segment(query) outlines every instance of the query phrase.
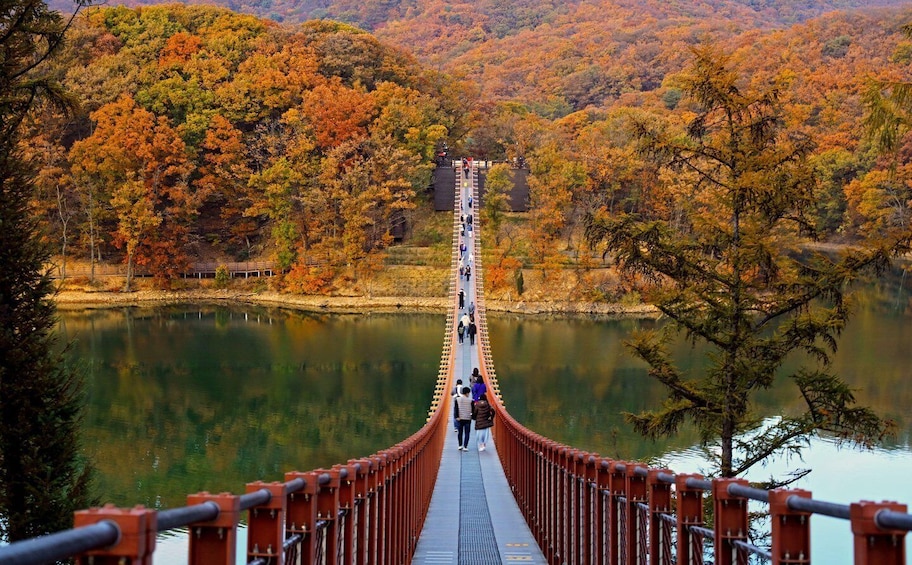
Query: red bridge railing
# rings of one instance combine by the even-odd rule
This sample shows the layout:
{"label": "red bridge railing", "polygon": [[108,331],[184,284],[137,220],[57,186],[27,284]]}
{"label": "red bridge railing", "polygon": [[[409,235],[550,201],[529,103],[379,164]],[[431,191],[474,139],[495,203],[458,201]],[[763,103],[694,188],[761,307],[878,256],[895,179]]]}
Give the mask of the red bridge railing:
{"label": "red bridge railing", "polygon": [[[811,563],[810,517],[815,514],[848,520],[854,543],[854,563],[858,565],[892,565],[906,563],[904,537],[912,527],[912,519],[904,503],[863,501],[846,505],[814,500],[807,490],[791,489],[762,490],[750,487],[746,479],[706,479],[699,475],[677,475],[666,469],[655,469],[639,463],[614,460],[567,446],[535,433],[518,423],[507,411],[501,396],[489,343],[485,302],[483,260],[475,261],[476,300],[476,320],[481,347],[479,363],[498,412],[493,432],[501,464],[526,521],[549,563],[575,565],[744,565],[763,562],[778,565],[806,565]],[[748,501],[768,503],[771,545],[768,549],[755,546],[748,539]],[[711,494],[712,524],[704,524],[704,495]],[[475,225],[474,256],[481,258],[480,234]]]}
{"label": "red bridge railing", "polygon": [[114,564],[152,565],[157,533],[187,527],[189,535],[188,565],[235,565],[237,561],[237,534],[243,511],[247,513],[247,565],[318,564],[407,564],[413,555],[433,492],[449,421],[450,397],[448,393],[454,362],[453,341],[457,303],[455,274],[458,267],[459,210],[454,211],[450,299],[452,306],[447,316],[440,366],[426,424],[409,438],[385,450],[326,469],[285,473],[284,482],[253,482],[246,485],[245,494],[200,492],[188,496],[186,507],[157,511],[139,506],[127,510],[110,505],[77,512],[73,529],[0,547],[0,565],[40,565],[74,557],[77,564],[105,565]]}
{"label": "red bridge railing", "polygon": [[[760,490],[739,479],[707,479],[698,475],[679,475],[633,462],[613,460],[566,446],[526,429],[509,415],[501,398],[488,339],[480,243],[476,223],[475,248],[476,314],[481,350],[479,364],[499,412],[494,431],[497,450],[514,495],[533,534],[550,563],[574,565],[699,565],[704,563],[743,565],[759,561],[782,565],[811,564],[809,517],[816,514],[848,520],[854,541],[854,563],[861,565],[889,565],[905,563],[905,535],[912,525],[905,503],[863,501],[846,505],[814,500],[808,491],[796,489]],[[440,368],[426,425],[406,440],[386,450],[327,469],[285,473],[284,482],[249,482],[245,494],[193,494],[185,507],[167,510],[99,508],[77,512],[75,529],[0,547],[0,565],[30,565],[55,562],[74,555],[79,564],[105,565],[111,563],[151,564],[157,533],[181,527],[189,528],[189,564],[234,565],[241,512],[247,512],[247,563],[266,565],[289,563],[362,564],[409,563],[431,498],[449,421],[449,383],[452,377],[454,320],[456,300],[454,276]],[[756,547],[748,540],[748,501],[768,503],[772,541],[769,549]],[[458,266],[458,205],[454,217],[452,271]],[[704,523],[704,496],[712,495],[712,523]]]}

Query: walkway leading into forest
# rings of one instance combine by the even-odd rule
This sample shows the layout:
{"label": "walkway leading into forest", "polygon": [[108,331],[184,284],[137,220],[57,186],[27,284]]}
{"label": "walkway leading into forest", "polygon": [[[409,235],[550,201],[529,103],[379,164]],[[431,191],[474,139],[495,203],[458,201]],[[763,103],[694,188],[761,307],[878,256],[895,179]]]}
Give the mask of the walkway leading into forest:
{"label": "walkway leading into forest", "polygon": [[[446,438],[435,487],[428,512],[412,563],[433,565],[456,564],[464,565],[506,563],[547,563],[521,513],[505,476],[496,448],[496,437],[489,441],[484,452],[479,452],[473,427],[468,451],[458,451],[457,434],[451,432]],[[469,195],[473,196],[473,204],[477,204],[477,174],[473,166],[468,177],[458,168],[456,178],[458,209],[473,216],[473,225],[461,240],[466,242],[465,264],[470,256],[478,256],[477,233],[477,206],[468,207]],[[452,390],[457,378],[469,387],[472,370],[480,366],[480,335],[473,345],[467,335],[463,343],[456,343],[452,380],[448,390]],[[460,276],[458,288],[465,292],[465,308],[461,309],[454,321],[468,310],[470,304],[477,304],[477,273],[473,273],[469,281]],[[447,417],[452,423],[452,404]],[[478,270],[474,260],[471,269]]]}

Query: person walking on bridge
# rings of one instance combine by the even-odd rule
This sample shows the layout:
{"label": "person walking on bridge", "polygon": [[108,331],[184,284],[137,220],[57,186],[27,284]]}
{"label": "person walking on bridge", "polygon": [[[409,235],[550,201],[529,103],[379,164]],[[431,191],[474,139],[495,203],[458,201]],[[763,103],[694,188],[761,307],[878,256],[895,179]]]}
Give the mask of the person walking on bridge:
{"label": "person walking on bridge", "polygon": [[463,387],[461,395],[454,400],[454,418],[457,424],[457,431],[458,449],[461,451],[468,451],[469,435],[470,435],[472,416],[472,401],[469,395],[471,390],[469,387]]}
{"label": "person walking on bridge", "polygon": [[[465,306],[465,293],[463,289],[460,289],[458,295],[458,302],[459,308],[460,310],[464,308]],[[472,305],[475,305],[473,301]],[[472,309],[474,310],[474,306],[473,307]]]}
{"label": "person walking on bridge", "polygon": [[463,338],[464,334],[468,331],[468,327],[470,323],[470,319],[467,313],[464,313],[459,322],[462,327],[463,333],[461,333],[459,339],[459,344],[464,342]]}
{"label": "person walking on bridge", "polygon": [[470,345],[475,345],[475,337],[477,333],[477,325],[470,315],[470,321],[468,326],[467,331],[470,341]]}
{"label": "person walking on bridge", "polygon": [[478,400],[486,395],[487,389],[483,379],[479,372],[479,368],[475,367],[469,381],[472,383],[471,393],[472,391],[472,400],[473,402]]}
{"label": "person walking on bridge", "polygon": [[483,396],[472,405],[472,419],[475,420],[476,439],[478,444],[478,451],[481,452],[485,451],[488,440],[490,436],[490,429],[494,423],[495,412],[493,408],[487,400],[486,396]]}
{"label": "person walking on bridge", "polygon": [[[452,396],[454,403],[461,393],[461,389],[464,388],[462,379],[457,379],[456,384],[452,391]],[[454,432],[458,432],[459,427],[457,418],[454,416]]]}

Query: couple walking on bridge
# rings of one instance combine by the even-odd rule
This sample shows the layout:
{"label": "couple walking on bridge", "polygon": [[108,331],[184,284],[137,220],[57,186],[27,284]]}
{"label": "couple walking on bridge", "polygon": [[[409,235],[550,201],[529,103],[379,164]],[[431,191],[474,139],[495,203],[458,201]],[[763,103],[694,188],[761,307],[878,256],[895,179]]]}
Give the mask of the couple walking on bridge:
{"label": "couple walking on bridge", "polygon": [[495,412],[486,397],[486,386],[477,368],[475,368],[471,377],[472,387],[462,386],[462,380],[458,379],[454,391],[454,421],[460,451],[468,451],[468,446],[471,427],[471,421],[475,421],[476,438],[479,452],[485,451],[491,428],[494,422]]}

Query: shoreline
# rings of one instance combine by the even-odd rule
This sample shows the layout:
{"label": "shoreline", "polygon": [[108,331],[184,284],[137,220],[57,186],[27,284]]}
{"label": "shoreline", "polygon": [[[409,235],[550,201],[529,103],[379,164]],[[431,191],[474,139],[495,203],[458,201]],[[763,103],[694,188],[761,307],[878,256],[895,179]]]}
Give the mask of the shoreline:
{"label": "shoreline", "polygon": [[[128,306],[145,307],[197,302],[216,302],[273,306],[307,311],[341,313],[387,312],[446,312],[450,306],[448,297],[407,297],[385,296],[381,297],[302,295],[293,295],[275,292],[245,292],[210,289],[196,289],[182,291],[140,290],[128,293],[100,291],[95,292],[63,290],[52,297],[58,310],[79,310],[112,308]],[[644,304],[631,306],[619,304],[599,303],[514,301],[485,300],[488,312],[496,312],[529,315],[588,315],[633,318],[655,318],[660,315],[654,306]]]}

